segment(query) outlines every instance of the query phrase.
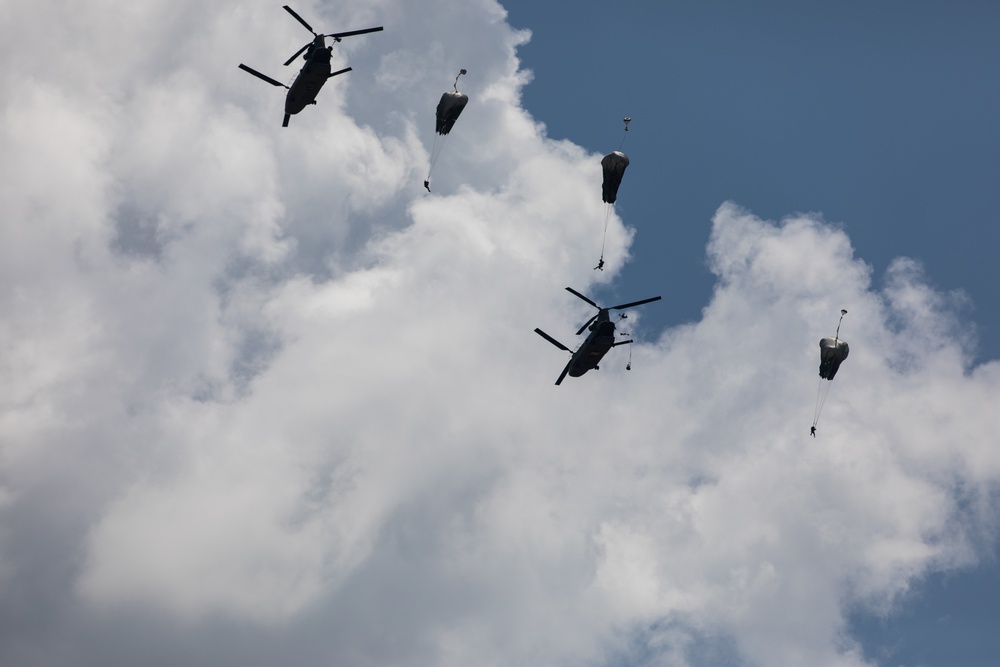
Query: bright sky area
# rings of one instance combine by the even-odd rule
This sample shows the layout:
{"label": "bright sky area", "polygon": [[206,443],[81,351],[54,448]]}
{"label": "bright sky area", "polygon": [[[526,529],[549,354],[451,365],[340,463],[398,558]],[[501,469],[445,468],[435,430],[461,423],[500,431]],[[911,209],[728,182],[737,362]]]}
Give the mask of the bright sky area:
{"label": "bright sky area", "polygon": [[[536,2],[480,0],[303,1],[293,8],[317,30],[386,29],[333,44],[333,68],[349,67],[283,129],[285,91],[237,69],[240,63],[287,83],[303,63],[281,64],[312,36],[277,3],[258,0],[38,2],[6,3],[0,22],[0,412],[0,664],[53,666],[478,665],[941,667],[993,665],[998,651],[996,534],[1000,459],[992,417],[1000,396],[1000,299],[996,291],[1000,12],[993,3]],[[570,357],[532,332],[538,326],[573,349],[593,308],[565,291],[568,285],[607,306],[662,295],[619,323],[637,342],[613,349],[595,371],[552,385]],[[596,271],[604,224],[599,158],[621,144],[623,115],[633,118],[623,149],[631,159],[607,228],[606,270]],[[436,104],[462,67],[469,103],[445,143],[425,191]],[[833,334],[841,307],[851,353],[831,384],[818,379],[819,338]],[[829,389],[816,440],[807,435],[817,393]]]}

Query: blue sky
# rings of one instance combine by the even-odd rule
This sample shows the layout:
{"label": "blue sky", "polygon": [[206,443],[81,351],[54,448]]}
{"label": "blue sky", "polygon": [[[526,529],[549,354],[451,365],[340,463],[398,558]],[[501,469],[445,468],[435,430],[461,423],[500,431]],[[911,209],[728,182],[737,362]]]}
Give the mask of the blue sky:
{"label": "blue sky", "polygon": [[[599,153],[619,148],[622,115],[634,118],[624,148],[631,161],[616,205],[624,221],[637,231],[630,261],[612,286],[618,296],[663,293],[667,307],[644,313],[645,321],[667,326],[699,318],[716,282],[705,265],[704,247],[711,215],[727,199],[774,220],[799,212],[816,212],[849,233],[856,256],[872,266],[876,285],[891,260],[902,255],[920,261],[931,283],[943,291],[961,290],[969,299],[956,310],[978,336],[977,361],[996,359],[1000,343],[1000,267],[995,256],[1000,245],[1000,89],[995,80],[1000,57],[1000,5],[988,2],[626,2],[505,0],[511,26],[530,29],[533,37],[518,53],[535,78],[524,90],[524,106],[546,125],[550,137],[569,139]],[[869,655],[884,664],[932,667],[993,665],[1000,651],[999,565],[991,559],[980,569],[934,576],[917,586],[888,618],[859,613],[851,623]],[[837,312],[815,323],[817,336],[833,328]],[[850,313],[842,329],[849,340],[852,326]]]}
{"label": "blue sky", "polygon": [[731,200],[774,220],[798,212],[818,212],[850,234],[857,256],[873,266],[877,280],[894,257],[908,256],[922,261],[932,282],[944,290],[962,290],[970,296],[969,320],[978,327],[981,358],[995,358],[1000,344],[1000,316],[995,249],[1000,243],[996,214],[999,209],[1000,88],[992,84],[1000,54],[1000,9],[994,3],[885,2],[881,3],[715,2],[532,3],[513,0],[505,3],[512,26],[530,29],[534,38],[518,52],[535,79],[524,91],[524,105],[545,124],[551,137],[567,138],[599,153],[618,148],[622,115],[634,118],[625,149],[631,160],[617,208],[638,234],[622,285],[660,285],[672,307],[652,316],[672,323],[697,318],[710,293],[713,280],[703,265],[708,220],[721,201]]}
{"label": "blue sky", "polygon": [[[333,67],[348,68],[283,129],[284,92],[238,69],[239,62],[290,83],[297,69],[280,65],[311,36],[272,0],[91,0],[71,10],[63,0],[37,0],[0,13],[0,91],[0,176],[0,605],[0,664],[73,665],[483,665],[919,667],[980,664],[996,655],[996,542],[1000,459],[993,416],[1000,393],[994,261],[996,193],[996,16],[991,5],[851,4],[807,12],[798,5],[565,3],[546,7],[486,0],[301,0],[293,8],[320,31],[386,27],[333,45]],[[552,385],[569,357],[532,332],[536,326],[569,346],[593,309],[564,290],[568,285],[606,305],[663,296],[628,313],[635,344],[613,350],[593,372]],[[624,149],[632,159],[607,229],[606,271],[593,271],[601,246],[600,156],[620,145],[624,113],[634,118]],[[426,192],[436,104],[462,67],[469,103],[445,144]],[[831,384],[817,378],[819,338],[832,334],[841,308],[851,353]],[[818,386],[829,390],[815,441],[807,434]]]}

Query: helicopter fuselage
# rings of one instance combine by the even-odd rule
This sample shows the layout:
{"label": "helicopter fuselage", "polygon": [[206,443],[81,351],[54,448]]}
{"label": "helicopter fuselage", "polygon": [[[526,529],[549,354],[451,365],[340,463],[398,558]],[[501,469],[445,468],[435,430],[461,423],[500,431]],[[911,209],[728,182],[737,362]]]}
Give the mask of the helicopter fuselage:
{"label": "helicopter fuselage", "polygon": [[574,352],[568,368],[568,374],[572,377],[579,377],[593,369],[598,369],[598,365],[610,349],[615,346],[615,325],[605,312],[603,321],[600,316],[590,328],[590,333],[581,346]]}
{"label": "helicopter fuselage", "polygon": [[290,87],[286,96],[285,113],[290,114],[297,114],[310,104],[315,104],[316,97],[331,74],[331,53],[332,47],[326,47],[322,36],[318,36],[305,56],[306,60],[298,75]]}

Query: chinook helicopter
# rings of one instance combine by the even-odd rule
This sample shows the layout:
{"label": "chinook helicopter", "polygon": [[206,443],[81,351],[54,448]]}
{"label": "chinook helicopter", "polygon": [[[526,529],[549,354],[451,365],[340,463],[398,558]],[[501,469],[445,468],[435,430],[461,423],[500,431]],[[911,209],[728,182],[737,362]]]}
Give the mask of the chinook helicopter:
{"label": "chinook helicopter", "polygon": [[282,7],[314,35],[314,39],[306,44],[283,64],[287,66],[304,52],[305,63],[290,87],[241,63],[239,68],[275,86],[287,88],[288,92],[286,96],[284,117],[282,126],[287,128],[290,115],[300,113],[307,105],[316,104],[316,97],[327,80],[331,77],[351,71],[351,66],[331,73],[331,58],[332,46],[325,46],[325,37],[332,37],[336,43],[344,37],[359,35],[383,30],[382,26],[358,30],[329,34],[318,34],[293,10],[287,4]]}
{"label": "chinook helicopter", "polygon": [[659,296],[606,308],[600,306],[590,299],[570,287],[566,287],[566,290],[598,309],[598,313],[592,317],[577,331],[576,335],[580,335],[588,327],[591,332],[580,347],[574,352],[539,328],[534,331],[557,347],[573,355],[554,384],[559,385],[568,373],[572,377],[578,377],[593,369],[599,369],[598,363],[612,347],[633,343],[632,339],[616,342],[615,337],[616,325],[610,318],[609,311],[614,310],[621,310],[659,300]]}

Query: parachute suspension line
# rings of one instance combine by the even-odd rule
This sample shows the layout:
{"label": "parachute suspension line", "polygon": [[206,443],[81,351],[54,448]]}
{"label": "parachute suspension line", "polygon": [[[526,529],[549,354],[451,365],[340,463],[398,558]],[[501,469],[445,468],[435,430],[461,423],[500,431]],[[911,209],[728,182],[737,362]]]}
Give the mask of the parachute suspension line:
{"label": "parachute suspension line", "polygon": [[606,244],[606,237],[611,211],[614,205],[606,202],[604,224],[604,233],[602,241],[601,256],[598,264],[594,270],[603,270],[604,262],[604,255]]}
{"label": "parachute suspension line", "polygon": [[441,153],[445,141],[446,135],[435,134],[434,143],[433,141],[430,162],[428,173],[428,179],[429,179],[432,171]]}
{"label": "parachute suspension line", "polygon": [[429,185],[432,171],[442,151],[446,139],[446,135],[435,134],[434,143],[433,141],[429,167],[424,185],[430,193]]}
{"label": "parachute suspension line", "polygon": [[839,331],[843,318],[847,313],[846,308],[841,310],[840,320],[839,320],[835,335],[835,341],[839,341]]}
{"label": "parachute suspension line", "polygon": [[620,152],[622,148],[629,129],[628,125],[631,120],[631,118],[627,116],[623,118],[624,124],[624,130],[621,142],[618,149]]}
{"label": "parachute suspension line", "polygon": [[817,425],[826,399],[830,389],[831,382],[825,381],[821,376],[818,381],[816,404],[814,414],[814,419],[812,425],[814,429]]}

